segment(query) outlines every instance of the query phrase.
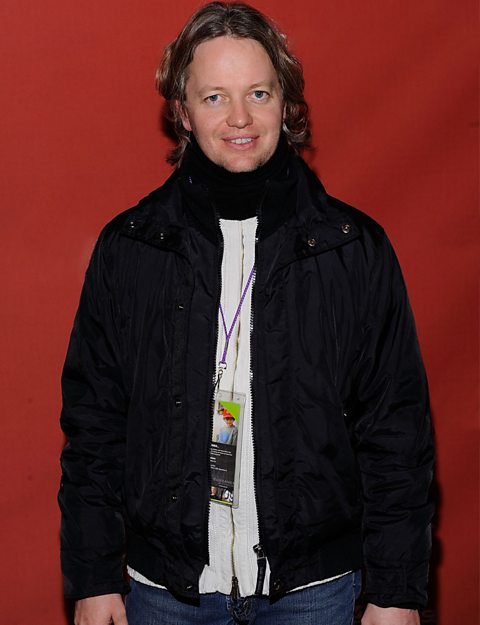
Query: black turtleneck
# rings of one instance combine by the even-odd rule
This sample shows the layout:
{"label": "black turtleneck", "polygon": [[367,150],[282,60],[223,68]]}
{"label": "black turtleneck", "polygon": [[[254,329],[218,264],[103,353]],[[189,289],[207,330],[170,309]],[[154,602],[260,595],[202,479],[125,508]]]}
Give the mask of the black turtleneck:
{"label": "black turtleneck", "polygon": [[280,180],[286,169],[290,154],[290,148],[282,132],[280,140],[274,153],[267,162],[253,171],[236,173],[231,172],[213,163],[202,151],[193,136],[182,167],[193,182],[200,183],[206,186],[221,218],[235,220],[240,220],[252,217],[257,214],[257,209],[263,197],[267,180]]}

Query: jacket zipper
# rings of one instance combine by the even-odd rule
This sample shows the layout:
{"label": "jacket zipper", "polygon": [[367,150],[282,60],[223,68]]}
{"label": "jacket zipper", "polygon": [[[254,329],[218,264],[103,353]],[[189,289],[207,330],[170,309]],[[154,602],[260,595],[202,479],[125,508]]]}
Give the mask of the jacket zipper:
{"label": "jacket zipper", "polygon": [[239,583],[236,575],[235,560],[234,554],[235,536],[235,527],[233,515],[233,508],[230,508],[230,512],[232,527],[231,555],[232,577],[232,584],[231,589],[230,596],[233,601],[237,601],[240,597]]}
{"label": "jacket zipper", "polygon": [[250,321],[250,382],[251,404],[252,435],[253,457],[253,481],[254,495],[256,506],[257,521],[259,533],[259,543],[253,547],[254,550],[257,555],[257,578],[256,582],[255,595],[259,595],[263,594],[263,586],[266,569],[266,559],[262,545],[262,534],[259,510],[259,502],[257,488],[256,468],[257,460],[257,452],[255,439],[254,426],[255,414],[254,403],[253,365],[255,345],[253,339],[255,298],[258,255],[259,226],[260,220],[260,212],[257,218],[258,221],[255,239],[255,270],[252,282]]}
{"label": "jacket zipper", "polygon": [[[207,443],[207,471],[209,488],[211,484],[210,446],[213,435],[215,395],[217,383],[217,374],[216,359],[219,335],[218,313],[222,290],[222,264],[224,241],[219,218],[216,209],[215,211],[218,227],[218,231],[220,239],[217,256],[217,281],[218,289],[215,322],[215,342],[212,381],[212,385],[210,403],[210,418],[209,437]],[[206,531],[206,536],[204,540],[206,552],[206,561],[209,566],[210,562],[209,531],[209,520],[211,504],[210,491],[209,489],[208,497],[208,505],[206,511],[205,525]]]}

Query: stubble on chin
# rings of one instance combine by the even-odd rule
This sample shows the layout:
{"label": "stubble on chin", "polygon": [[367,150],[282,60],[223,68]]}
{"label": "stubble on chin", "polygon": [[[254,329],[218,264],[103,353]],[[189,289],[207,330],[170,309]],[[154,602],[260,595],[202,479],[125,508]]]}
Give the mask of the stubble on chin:
{"label": "stubble on chin", "polygon": [[265,155],[260,157],[256,160],[250,163],[240,164],[236,166],[235,164],[226,162],[224,163],[217,163],[222,167],[231,173],[246,173],[254,171],[264,165],[270,159],[274,152],[271,154]]}

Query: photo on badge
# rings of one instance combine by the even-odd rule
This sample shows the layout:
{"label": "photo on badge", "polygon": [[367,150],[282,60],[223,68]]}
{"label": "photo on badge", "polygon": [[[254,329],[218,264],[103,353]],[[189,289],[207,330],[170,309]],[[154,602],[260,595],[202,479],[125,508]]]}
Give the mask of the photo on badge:
{"label": "photo on badge", "polygon": [[238,503],[240,471],[240,460],[245,400],[245,394],[219,390],[216,396],[214,406],[212,439],[210,450],[211,483],[210,492],[210,497],[212,501],[223,504],[232,505],[234,508],[238,507]]}

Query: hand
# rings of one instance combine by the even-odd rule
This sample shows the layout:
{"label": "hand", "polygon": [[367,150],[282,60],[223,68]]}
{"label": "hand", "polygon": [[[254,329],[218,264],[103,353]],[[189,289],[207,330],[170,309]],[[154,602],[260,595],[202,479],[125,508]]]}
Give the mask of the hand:
{"label": "hand", "polygon": [[417,610],[392,607],[384,608],[372,604],[368,604],[362,619],[361,621],[361,625],[420,625],[420,618]]}
{"label": "hand", "polygon": [[115,625],[128,625],[124,604],[120,594],[107,594],[78,600],[75,605],[74,625],[109,625],[112,623]]}

